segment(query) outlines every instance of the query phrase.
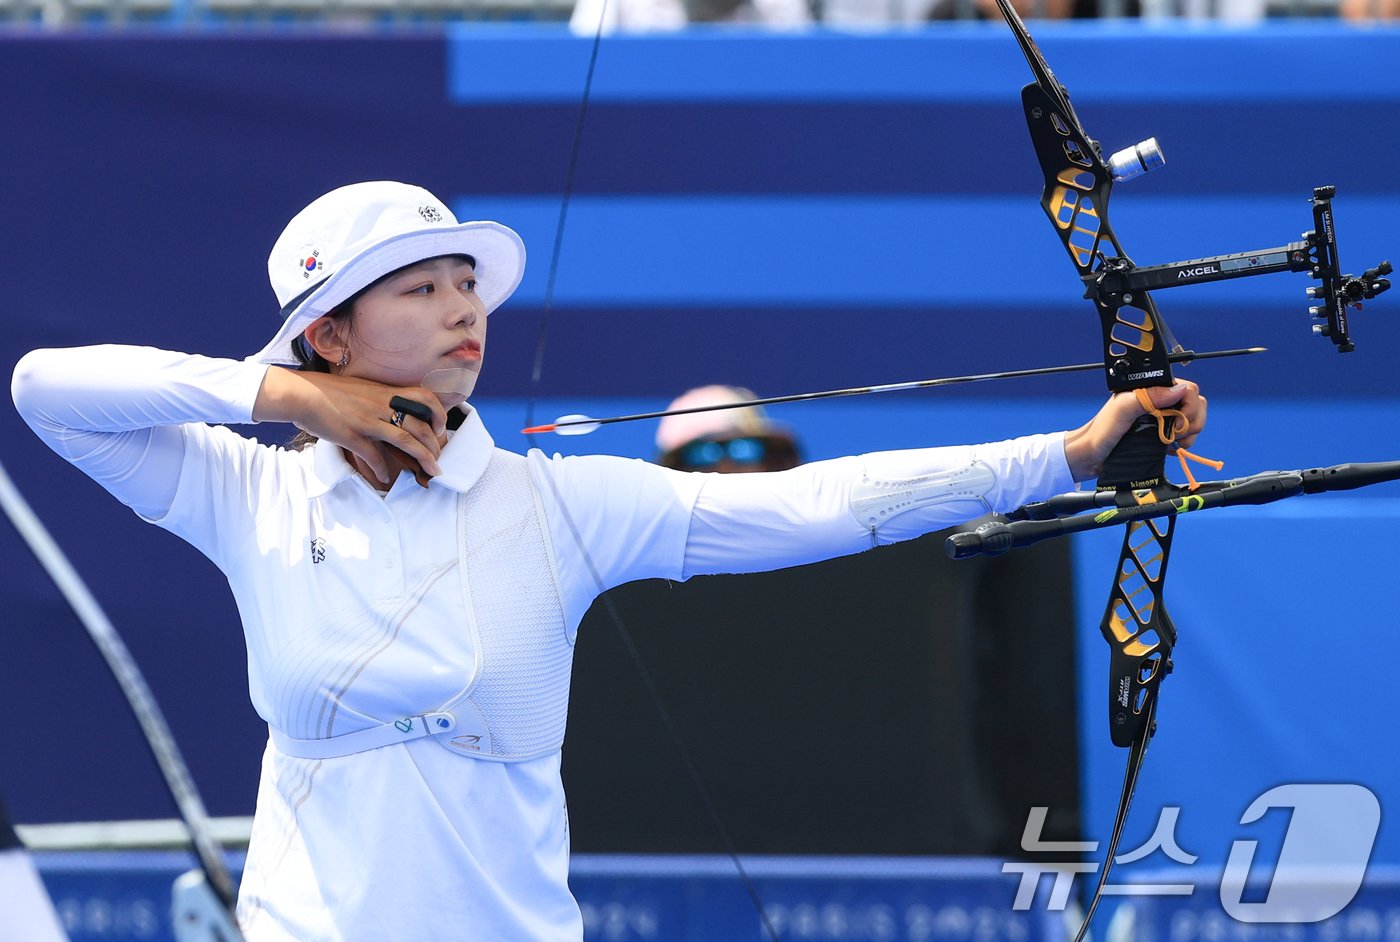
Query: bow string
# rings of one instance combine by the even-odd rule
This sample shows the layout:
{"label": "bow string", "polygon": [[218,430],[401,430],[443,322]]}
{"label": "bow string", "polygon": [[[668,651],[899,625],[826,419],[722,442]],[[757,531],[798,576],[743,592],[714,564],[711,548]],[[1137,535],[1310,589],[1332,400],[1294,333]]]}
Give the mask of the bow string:
{"label": "bow string", "polygon": [[[552,478],[546,478],[564,522],[597,590],[597,599],[626,651],[701,802],[716,834],[758,916],[763,932],[771,942],[779,942],[779,936],[753,880],[748,873],[709,789],[636,644],[633,635],[608,591],[599,568],[589,553],[576,522]],[[562,190],[537,338],[525,415],[526,434],[538,434],[533,430],[536,407],[543,384],[543,372],[553,310],[557,275],[566,233],[569,208],[573,197],[577,169],[608,9],[608,0],[601,0],[597,26],[591,40],[591,48]]]}

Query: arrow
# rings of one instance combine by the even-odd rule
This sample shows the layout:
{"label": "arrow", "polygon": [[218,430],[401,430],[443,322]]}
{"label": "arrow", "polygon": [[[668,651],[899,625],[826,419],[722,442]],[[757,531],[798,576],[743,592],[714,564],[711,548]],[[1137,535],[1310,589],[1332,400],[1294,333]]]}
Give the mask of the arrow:
{"label": "arrow", "polygon": [[[521,432],[526,435],[553,432],[563,435],[582,435],[591,433],[602,425],[688,414],[820,399],[902,391],[1004,379],[1103,370],[1103,363],[1096,362],[932,379],[804,393],[731,403],[724,403],[667,411],[661,411],[604,418],[593,418],[580,414],[561,416],[553,423],[525,428]],[[1265,353],[1266,347],[1252,347],[1199,353],[1184,351],[1168,356],[1171,363],[1187,363],[1191,361]]]}

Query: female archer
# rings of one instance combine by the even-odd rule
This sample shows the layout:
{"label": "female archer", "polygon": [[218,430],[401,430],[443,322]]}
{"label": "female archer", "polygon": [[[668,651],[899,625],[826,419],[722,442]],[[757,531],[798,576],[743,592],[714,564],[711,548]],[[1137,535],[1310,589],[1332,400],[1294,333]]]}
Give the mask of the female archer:
{"label": "female archer", "polygon": [[[883,452],[815,462],[787,471],[741,475],[688,473],[621,458],[517,455],[496,448],[471,395],[485,355],[488,318],[520,283],[526,252],[517,234],[496,222],[461,222],[429,191],[397,182],[345,186],[317,199],[293,218],[273,247],[268,269],[284,322],[268,345],[245,361],[113,345],[31,352],[16,366],[12,395],[26,422],[52,447],[145,519],[183,537],[222,569],[232,588],[245,630],[251,698],[270,731],[237,914],[249,940],[438,940],[455,937],[579,942],[583,922],[568,887],[569,826],[559,771],[575,630],[594,597],[610,587],[636,579],[775,569],[862,551],[1050,496],[1092,477],[1142,408],[1133,396],[1115,395],[1081,428],[989,444]],[[1151,391],[1157,408],[1175,407],[1190,422],[1187,446],[1205,421],[1206,403],[1192,383]],[[259,445],[224,426],[250,422],[292,422],[304,432],[299,449]]]}

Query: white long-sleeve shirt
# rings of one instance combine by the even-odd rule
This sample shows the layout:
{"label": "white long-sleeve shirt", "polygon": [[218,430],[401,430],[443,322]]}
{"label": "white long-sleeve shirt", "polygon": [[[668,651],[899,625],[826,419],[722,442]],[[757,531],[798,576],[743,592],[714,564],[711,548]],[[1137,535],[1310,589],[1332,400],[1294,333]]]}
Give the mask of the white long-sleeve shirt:
{"label": "white long-sleeve shirt", "polygon": [[[514,706],[510,699],[534,661],[517,659],[505,684],[486,648],[533,617],[557,623],[567,646],[593,599],[606,588],[643,578],[773,569],[852,553],[1049,496],[1073,486],[1059,433],[986,445],[885,452],[819,462],[772,474],[689,474],[619,458],[528,455],[521,515],[538,520],[544,550],[513,572],[510,556],[483,562],[502,525],[498,509],[469,503],[500,455],[475,409],[442,450],[440,474],[426,490],[403,474],[383,496],[357,475],[339,448],[317,445],[299,453],[258,444],[219,424],[248,422],[267,366],[133,347],[103,346],[31,352],[16,368],[12,391],[22,416],[49,445],[146,519],[180,535],[215,562],[229,579],[245,629],[251,700],[261,716],[282,736],[316,740],[383,725],[476,691],[489,712],[524,711],[562,733],[566,700],[543,695]],[[250,852],[240,893],[240,918],[250,940],[465,939],[578,941],[582,920],[567,887],[568,833],[557,746],[507,762],[460,756],[427,738],[329,758],[297,758],[269,745],[264,762]],[[869,482],[911,481],[975,465],[985,473],[980,497],[937,501],[885,514],[875,528],[852,510],[852,494],[870,492]],[[476,564],[474,583],[447,577]],[[534,740],[553,744],[557,734],[544,730]],[[557,675],[539,689],[558,690]]]}

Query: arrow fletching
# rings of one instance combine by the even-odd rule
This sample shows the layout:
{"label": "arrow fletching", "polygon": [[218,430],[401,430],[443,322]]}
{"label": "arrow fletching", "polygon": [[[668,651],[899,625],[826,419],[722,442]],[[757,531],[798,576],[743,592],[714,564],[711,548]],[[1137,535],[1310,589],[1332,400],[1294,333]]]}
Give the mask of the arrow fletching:
{"label": "arrow fletching", "polygon": [[589,434],[596,431],[602,424],[586,415],[580,414],[570,414],[558,417],[554,423],[526,428],[522,430],[522,434],[535,434],[551,432],[567,436],[579,436]]}

